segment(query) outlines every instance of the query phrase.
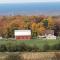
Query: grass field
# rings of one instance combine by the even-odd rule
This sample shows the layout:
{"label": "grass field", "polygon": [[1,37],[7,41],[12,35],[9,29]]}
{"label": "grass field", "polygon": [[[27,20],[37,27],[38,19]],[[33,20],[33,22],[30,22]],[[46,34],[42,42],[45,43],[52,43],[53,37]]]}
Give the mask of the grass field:
{"label": "grass field", "polygon": [[34,39],[30,40],[0,40],[0,44],[4,44],[8,45],[9,44],[14,45],[18,45],[22,43],[24,43],[28,45],[32,45],[31,46],[35,45],[41,48],[44,44],[46,44],[50,45],[50,46],[55,44],[60,43],[60,40],[45,40],[37,39]]}
{"label": "grass field", "polygon": [[[60,50],[50,50],[45,52],[43,51],[43,52],[40,51],[40,52],[27,52],[25,51],[25,52],[13,52],[11,53],[11,52],[7,52],[7,53],[4,52],[4,53],[2,53],[0,52],[0,60],[15,60],[16,59],[16,56],[17,56],[21,58],[22,57],[23,60],[57,60],[60,59]],[[3,40],[0,40],[0,44],[3,44],[8,46],[8,45],[11,45],[12,46],[12,45],[17,45],[18,44],[18,45],[22,43],[24,43],[28,45],[37,45],[39,48],[42,48],[42,47],[45,44],[51,45],[51,46],[55,44],[60,43],[60,40],[41,40],[41,39],[32,39],[32,40],[11,40],[11,39],[5,40],[4,38]],[[56,51],[54,52],[54,51]],[[58,51],[58,52],[57,52]],[[17,54],[17,55],[16,54]],[[27,57],[28,56],[28,57]],[[17,58],[18,59],[18,58]],[[21,60],[21,59],[20,60]]]}

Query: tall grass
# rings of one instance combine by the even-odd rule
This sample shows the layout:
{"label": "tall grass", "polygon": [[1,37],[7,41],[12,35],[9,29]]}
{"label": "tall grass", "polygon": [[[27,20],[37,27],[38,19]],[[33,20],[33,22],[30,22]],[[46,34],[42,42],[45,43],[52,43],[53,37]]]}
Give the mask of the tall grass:
{"label": "tall grass", "polygon": [[[0,60],[60,60],[60,52],[17,52],[19,53],[13,52],[8,52],[7,56],[3,56],[5,55],[1,56],[0,54]],[[1,53],[4,54],[6,53]]]}

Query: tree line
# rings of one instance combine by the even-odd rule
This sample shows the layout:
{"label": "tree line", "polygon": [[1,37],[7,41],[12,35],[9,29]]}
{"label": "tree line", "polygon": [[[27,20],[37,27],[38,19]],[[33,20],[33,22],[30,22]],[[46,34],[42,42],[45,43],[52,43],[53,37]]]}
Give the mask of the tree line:
{"label": "tree line", "polygon": [[[56,34],[55,32],[56,36],[58,33],[58,31],[56,30],[60,30],[59,26],[54,22],[56,21],[54,21],[52,16],[3,16],[1,17],[0,18],[0,36],[7,38],[11,38],[9,37],[13,38],[14,36],[14,30],[19,30],[26,29],[30,29],[32,32],[32,36],[34,37],[39,35],[43,35],[45,30],[49,29],[52,30],[52,29],[56,32],[57,32]],[[57,26],[58,26],[58,27],[57,28]]]}

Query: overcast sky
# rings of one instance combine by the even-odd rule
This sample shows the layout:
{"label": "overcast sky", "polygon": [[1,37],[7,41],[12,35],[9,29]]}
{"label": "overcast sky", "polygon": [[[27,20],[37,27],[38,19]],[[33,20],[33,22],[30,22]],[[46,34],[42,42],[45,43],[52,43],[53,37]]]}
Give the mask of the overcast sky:
{"label": "overcast sky", "polygon": [[29,3],[34,2],[60,2],[60,0],[0,0],[0,3],[28,3],[31,2]]}

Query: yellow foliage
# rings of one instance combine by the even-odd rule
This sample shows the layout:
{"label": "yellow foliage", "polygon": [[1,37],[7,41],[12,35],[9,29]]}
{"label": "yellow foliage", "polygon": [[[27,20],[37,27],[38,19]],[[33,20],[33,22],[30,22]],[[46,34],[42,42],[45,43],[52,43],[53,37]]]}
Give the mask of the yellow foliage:
{"label": "yellow foliage", "polygon": [[48,25],[54,25],[54,21],[53,21],[52,17],[48,17]]}
{"label": "yellow foliage", "polygon": [[53,17],[48,17],[48,27],[51,28],[54,26],[54,22],[52,18]]}
{"label": "yellow foliage", "polygon": [[44,26],[42,22],[41,22],[37,24],[36,23],[36,27],[37,29]]}
{"label": "yellow foliage", "polygon": [[31,30],[36,30],[37,28],[37,24],[36,23],[32,23],[31,27],[33,29]]}
{"label": "yellow foliage", "polygon": [[46,30],[44,26],[39,28],[38,29],[38,34],[43,34],[45,30]]}
{"label": "yellow foliage", "polygon": [[45,28],[44,27],[40,27],[39,30],[39,32],[41,32],[45,31]]}

